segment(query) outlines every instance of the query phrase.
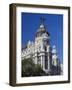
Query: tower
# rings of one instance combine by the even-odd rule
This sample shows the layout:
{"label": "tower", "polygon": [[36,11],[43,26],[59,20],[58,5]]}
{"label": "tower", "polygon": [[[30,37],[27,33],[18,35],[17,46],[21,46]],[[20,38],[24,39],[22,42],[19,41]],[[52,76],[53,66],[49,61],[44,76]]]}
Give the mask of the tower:
{"label": "tower", "polygon": [[60,63],[57,52],[55,44],[52,49],[52,74],[55,75],[60,75],[61,70]]}
{"label": "tower", "polygon": [[[46,73],[50,72],[51,62],[51,53],[50,40],[50,35],[46,28],[44,24],[45,19],[42,17],[41,18],[41,23],[36,33],[35,42],[35,47],[38,53],[37,57],[38,57],[37,61],[40,61],[38,62],[42,65],[41,66]],[[40,53],[40,54],[39,55],[39,53]]]}
{"label": "tower", "polygon": [[55,44],[52,49],[52,65],[57,66],[58,64],[58,57],[57,52]]}

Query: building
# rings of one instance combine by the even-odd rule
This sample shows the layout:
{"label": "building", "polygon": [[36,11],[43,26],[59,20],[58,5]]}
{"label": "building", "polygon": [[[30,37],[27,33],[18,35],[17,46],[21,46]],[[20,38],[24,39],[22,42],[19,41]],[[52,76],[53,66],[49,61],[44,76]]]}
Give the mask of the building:
{"label": "building", "polygon": [[58,55],[55,44],[53,47],[51,47],[50,42],[50,35],[48,31],[47,31],[45,26],[44,23],[44,18],[41,18],[41,23],[36,33],[35,39],[34,42],[30,41],[29,40],[27,44],[22,50],[22,57],[21,57],[23,61],[25,58],[32,58],[32,60],[33,60],[35,64],[40,64],[42,68],[46,73],[46,74],[51,75],[61,75],[62,73],[62,68],[61,70],[62,64],[61,65],[60,61],[58,57]]}

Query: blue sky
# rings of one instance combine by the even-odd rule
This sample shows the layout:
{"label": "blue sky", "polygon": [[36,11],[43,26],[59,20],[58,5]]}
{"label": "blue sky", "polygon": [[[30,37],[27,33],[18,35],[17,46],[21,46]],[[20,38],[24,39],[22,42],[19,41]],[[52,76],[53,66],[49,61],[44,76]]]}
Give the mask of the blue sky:
{"label": "blue sky", "polygon": [[34,13],[36,14],[32,13],[24,13],[24,11],[21,15],[21,20],[22,22],[21,26],[22,24],[22,36],[21,34],[22,38],[22,41],[21,39],[22,43],[22,47],[27,44],[27,43],[29,40],[34,41],[35,35],[41,23],[40,17],[42,17],[42,15],[45,19],[44,26],[45,24],[46,28],[50,34],[50,40],[51,46],[55,45],[57,49],[59,58],[60,58],[61,63],[63,59],[63,15],[53,14],[42,14]]}

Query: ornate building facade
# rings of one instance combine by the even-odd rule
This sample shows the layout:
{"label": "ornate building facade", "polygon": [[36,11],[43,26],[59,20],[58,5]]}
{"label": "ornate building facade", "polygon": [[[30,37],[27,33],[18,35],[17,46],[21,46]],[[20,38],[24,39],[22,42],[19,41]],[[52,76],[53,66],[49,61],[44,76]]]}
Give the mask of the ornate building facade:
{"label": "ornate building facade", "polygon": [[46,28],[44,24],[44,20],[42,17],[41,22],[41,23],[36,33],[35,39],[34,42],[30,41],[28,41],[27,45],[22,50],[22,55],[21,56],[23,57],[21,57],[23,61],[25,58],[32,58],[32,60],[33,60],[35,64],[40,64],[43,70],[49,75],[62,75],[62,67],[61,69],[62,65],[60,62],[59,57],[58,59],[58,55],[55,44],[53,47],[51,47],[50,42],[50,35]]}

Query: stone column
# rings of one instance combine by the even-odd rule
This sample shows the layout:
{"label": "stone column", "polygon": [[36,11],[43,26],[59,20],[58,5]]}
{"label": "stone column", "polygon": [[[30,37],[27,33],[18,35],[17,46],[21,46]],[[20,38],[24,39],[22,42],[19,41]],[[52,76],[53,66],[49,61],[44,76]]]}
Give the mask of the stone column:
{"label": "stone column", "polygon": [[48,52],[48,72],[50,72],[50,54]]}
{"label": "stone column", "polygon": [[43,69],[43,59],[41,54],[41,66]]}

